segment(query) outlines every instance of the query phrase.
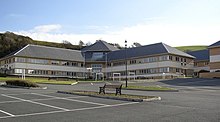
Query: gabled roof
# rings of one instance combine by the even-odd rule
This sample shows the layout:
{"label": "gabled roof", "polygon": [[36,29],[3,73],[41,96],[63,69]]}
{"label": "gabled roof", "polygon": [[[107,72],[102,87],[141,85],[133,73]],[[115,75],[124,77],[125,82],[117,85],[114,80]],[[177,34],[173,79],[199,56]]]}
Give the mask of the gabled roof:
{"label": "gabled roof", "polygon": [[208,60],[209,60],[209,50],[207,49],[203,50],[202,50],[187,52],[187,53],[197,58],[195,58],[196,61],[200,61],[203,60],[201,61]]}
{"label": "gabled roof", "polygon": [[[163,43],[155,43],[157,44],[153,44],[139,47],[132,48],[128,48],[127,51],[127,58],[141,57],[146,56],[161,54],[171,54],[187,57],[192,58],[196,58],[192,56],[177,49],[167,45]],[[108,53],[108,60],[118,60],[125,59],[125,54],[126,54],[125,50],[117,50],[119,51],[115,51]]]}
{"label": "gabled roof", "polygon": [[90,51],[98,51],[107,52],[111,51],[120,50],[118,48],[111,45],[104,41],[100,40],[97,41],[93,44],[82,49],[81,51],[85,52]]}
{"label": "gabled roof", "polygon": [[81,51],[72,50],[68,49],[57,48],[53,47],[42,46],[36,45],[30,45],[30,44],[26,46],[20,50],[14,53],[13,55],[17,56],[34,57],[40,58],[53,59],[63,60],[78,61],[84,61],[84,59],[81,53]]}
{"label": "gabled roof", "polygon": [[215,43],[210,45],[209,48],[215,47],[219,47],[220,45],[220,39],[219,41]]}

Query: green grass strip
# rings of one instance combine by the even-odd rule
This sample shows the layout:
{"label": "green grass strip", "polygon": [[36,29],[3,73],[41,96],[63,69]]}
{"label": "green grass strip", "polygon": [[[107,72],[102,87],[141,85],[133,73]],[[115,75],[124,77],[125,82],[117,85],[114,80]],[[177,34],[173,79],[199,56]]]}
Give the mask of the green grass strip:
{"label": "green grass strip", "polygon": [[[40,78],[28,77],[24,80],[27,80],[31,82],[43,84],[50,84],[65,85],[71,85],[72,83],[76,83],[76,81],[75,80],[63,81],[52,80],[48,80],[48,78]],[[4,82],[8,80],[21,80],[21,78],[9,77],[0,77],[0,82]]]}
{"label": "green grass strip", "polygon": [[124,89],[132,89],[145,90],[150,90],[155,91],[153,90],[157,91],[161,91],[160,90],[162,91],[171,90],[176,90],[171,88],[166,87],[154,86],[138,86],[130,85],[127,87],[123,86]]}
{"label": "green grass strip", "polygon": [[109,97],[118,98],[133,99],[144,99],[157,98],[157,96],[148,96],[134,95],[127,94],[115,95],[115,93],[110,93],[102,94],[104,93],[99,94],[98,92],[88,91],[79,91],[74,90],[70,91],[63,91],[67,93],[71,93],[79,95],[85,95],[92,96]]}

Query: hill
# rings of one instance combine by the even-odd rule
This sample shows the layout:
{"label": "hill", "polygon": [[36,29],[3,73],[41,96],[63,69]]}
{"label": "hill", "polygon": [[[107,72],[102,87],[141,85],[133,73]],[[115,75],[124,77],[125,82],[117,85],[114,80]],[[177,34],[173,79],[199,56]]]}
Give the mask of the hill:
{"label": "hill", "polygon": [[207,49],[208,46],[202,45],[197,45],[193,46],[184,46],[174,47],[184,52],[194,51],[199,50]]}
{"label": "hill", "polygon": [[78,45],[73,45],[69,42],[67,41],[63,41],[63,43],[58,43],[50,42],[40,41],[34,40],[29,37],[15,34],[11,32],[7,32],[3,33],[0,33],[0,58],[1,58],[11,53],[20,49],[28,44],[32,44],[46,46],[61,48],[72,49],[77,50],[79,50],[83,47]]}

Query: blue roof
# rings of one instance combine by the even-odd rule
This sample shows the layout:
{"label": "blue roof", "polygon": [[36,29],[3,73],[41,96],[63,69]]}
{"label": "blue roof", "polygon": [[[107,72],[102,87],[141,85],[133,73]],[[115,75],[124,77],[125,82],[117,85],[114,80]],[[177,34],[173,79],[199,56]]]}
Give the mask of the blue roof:
{"label": "blue roof", "polygon": [[209,47],[216,47],[220,46],[220,39],[219,41],[215,43],[210,45]]}
{"label": "blue roof", "polygon": [[127,54],[127,58],[130,58],[141,57],[153,55],[160,54],[171,54],[183,56],[192,58],[196,58],[192,56],[181,51],[177,49],[167,45],[163,43],[155,43],[157,44],[153,44],[139,47],[132,48],[128,48],[126,53],[125,50],[126,49],[121,50],[113,51],[109,53],[108,54],[108,60],[120,60],[125,59],[125,54]]}
{"label": "blue roof", "polygon": [[202,50],[187,52],[187,53],[195,57],[197,58],[195,59],[196,61],[201,60],[209,60],[209,50],[207,49],[203,50]]}
{"label": "blue roof", "polygon": [[107,52],[111,51],[120,50],[118,48],[111,45],[106,42],[101,40],[97,40],[95,43],[82,49],[81,50],[81,51],[86,52],[90,51],[93,52],[98,51],[103,52]]}

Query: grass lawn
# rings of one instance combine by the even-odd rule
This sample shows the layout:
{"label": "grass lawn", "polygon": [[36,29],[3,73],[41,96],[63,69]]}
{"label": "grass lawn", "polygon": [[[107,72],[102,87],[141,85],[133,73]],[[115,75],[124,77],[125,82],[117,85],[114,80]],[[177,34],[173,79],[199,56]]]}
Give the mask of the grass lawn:
{"label": "grass lawn", "polygon": [[[26,81],[27,80],[31,82],[43,84],[52,84],[67,85],[71,85],[72,83],[76,83],[76,81],[75,80],[63,81],[52,80],[48,80],[48,78],[40,78],[26,77]],[[17,79],[21,80],[21,78],[7,77],[0,77],[0,82],[4,82],[8,80],[19,80]]]}
{"label": "grass lawn", "polygon": [[166,87],[154,86],[140,86],[128,85],[128,87],[127,88],[124,86],[123,85],[123,89],[131,89],[144,90],[150,90],[155,91],[153,90],[157,91],[161,91],[172,90],[176,90],[171,88]]}
{"label": "grass lawn", "polygon": [[98,92],[88,91],[79,91],[74,90],[70,91],[58,91],[58,93],[64,93],[78,95],[89,96],[94,97],[98,97],[112,99],[124,100],[131,101],[144,101],[149,99],[153,99],[160,100],[161,98],[157,96],[147,96],[137,95],[123,94],[119,95],[115,95],[115,93],[110,93],[102,94],[104,93],[99,94]]}

